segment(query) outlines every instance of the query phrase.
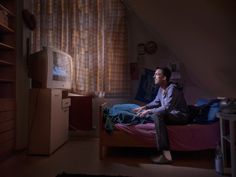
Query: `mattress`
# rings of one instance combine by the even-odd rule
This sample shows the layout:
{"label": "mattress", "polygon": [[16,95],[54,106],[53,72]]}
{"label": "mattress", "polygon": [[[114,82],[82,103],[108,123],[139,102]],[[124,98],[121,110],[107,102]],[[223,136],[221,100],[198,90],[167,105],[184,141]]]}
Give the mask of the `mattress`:
{"label": "mattress", "polygon": [[[215,149],[217,145],[220,141],[220,133],[219,122],[213,122],[215,123],[201,125],[201,124],[176,125],[168,125],[167,128],[169,139],[170,145],[170,149],[176,151],[192,151],[210,149]],[[148,123],[146,124],[141,124],[129,126],[122,124],[115,124],[115,130],[122,131],[126,133],[130,136],[140,140],[140,142],[142,142],[154,147],[156,147],[156,134],[155,127],[154,123]]]}

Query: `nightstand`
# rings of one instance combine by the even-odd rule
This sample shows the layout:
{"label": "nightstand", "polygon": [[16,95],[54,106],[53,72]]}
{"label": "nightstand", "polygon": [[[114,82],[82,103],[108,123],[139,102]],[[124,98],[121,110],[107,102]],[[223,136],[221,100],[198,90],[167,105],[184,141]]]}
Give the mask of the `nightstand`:
{"label": "nightstand", "polygon": [[[236,147],[236,139],[235,141],[236,134],[235,130],[236,122],[236,114],[230,114],[222,113],[218,113],[217,116],[220,120],[221,141],[221,147],[223,155],[223,165],[225,169],[226,163],[226,143],[229,143],[230,145],[231,171],[232,177],[236,177],[236,151],[235,153]],[[226,131],[226,122],[228,122],[229,130],[230,131]]]}
{"label": "nightstand", "polygon": [[90,96],[83,95],[69,94],[69,96],[71,99],[71,105],[69,113],[69,119],[70,129],[73,130],[81,130],[88,131],[93,129],[92,120],[92,98],[93,98],[90,94]]}

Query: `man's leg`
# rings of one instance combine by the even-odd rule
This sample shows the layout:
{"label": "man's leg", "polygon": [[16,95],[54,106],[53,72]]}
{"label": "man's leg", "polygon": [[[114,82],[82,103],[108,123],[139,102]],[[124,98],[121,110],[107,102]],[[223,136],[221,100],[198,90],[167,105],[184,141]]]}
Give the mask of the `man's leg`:
{"label": "man's leg", "polygon": [[183,125],[188,123],[188,117],[183,115],[163,114],[159,115],[157,115],[154,119],[155,126],[156,130],[156,138],[158,150],[161,152],[161,155],[157,157],[152,159],[154,163],[170,163],[172,160],[171,154],[169,148],[169,141],[167,129],[166,125]]}
{"label": "man's leg", "polygon": [[167,131],[166,125],[164,119],[164,115],[158,115],[154,120],[156,132],[156,136],[157,146],[159,151],[168,150],[169,148],[169,143]]}
{"label": "man's leg", "polygon": [[164,115],[158,115],[154,120],[156,131],[156,138],[158,150],[162,153],[158,156],[153,158],[152,160],[154,163],[163,164],[169,163],[173,160],[172,159],[169,149],[169,145],[168,134],[164,118]]}

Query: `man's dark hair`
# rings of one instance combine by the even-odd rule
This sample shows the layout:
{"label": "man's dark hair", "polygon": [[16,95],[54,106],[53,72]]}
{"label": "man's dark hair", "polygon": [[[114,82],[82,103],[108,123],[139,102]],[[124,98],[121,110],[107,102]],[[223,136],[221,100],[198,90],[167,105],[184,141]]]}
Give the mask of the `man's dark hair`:
{"label": "man's dark hair", "polygon": [[165,76],[167,81],[169,82],[171,75],[171,70],[167,67],[157,67],[156,70],[159,69],[161,70],[164,76]]}

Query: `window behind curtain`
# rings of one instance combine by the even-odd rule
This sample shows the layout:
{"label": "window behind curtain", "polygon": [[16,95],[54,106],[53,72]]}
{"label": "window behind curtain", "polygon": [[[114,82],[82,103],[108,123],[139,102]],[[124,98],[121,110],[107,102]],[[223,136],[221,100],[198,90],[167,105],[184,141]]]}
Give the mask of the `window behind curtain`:
{"label": "window behind curtain", "polygon": [[128,38],[127,33],[126,10],[120,0],[49,0],[45,1],[39,0],[32,0],[33,7],[32,8],[37,20],[37,29],[32,34],[31,42],[32,44],[32,52],[38,51],[44,46],[52,46],[70,54],[73,58],[73,91],[78,93],[85,94],[101,91],[105,91],[106,95],[115,96],[129,96],[130,92],[130,85],[128,67]]}

